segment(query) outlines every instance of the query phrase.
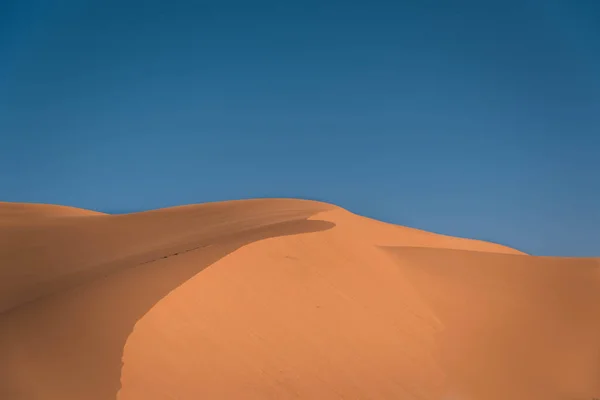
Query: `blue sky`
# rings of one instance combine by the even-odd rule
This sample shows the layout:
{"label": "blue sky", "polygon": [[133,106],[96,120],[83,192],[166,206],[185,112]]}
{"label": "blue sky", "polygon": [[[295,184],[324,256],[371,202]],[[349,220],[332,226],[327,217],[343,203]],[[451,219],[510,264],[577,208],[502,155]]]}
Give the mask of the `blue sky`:
{"label": "blue sky", "polygon": [[434,231],[504,243],[537,255],[600,256],[600,3],[594,1],[518,0],[490,1],[258,1],[4,0],[0,5],[0,200],[57,203],[110,212],[122,212],[209,201],[257,197],[301,197],[329,201],[365,216]]}

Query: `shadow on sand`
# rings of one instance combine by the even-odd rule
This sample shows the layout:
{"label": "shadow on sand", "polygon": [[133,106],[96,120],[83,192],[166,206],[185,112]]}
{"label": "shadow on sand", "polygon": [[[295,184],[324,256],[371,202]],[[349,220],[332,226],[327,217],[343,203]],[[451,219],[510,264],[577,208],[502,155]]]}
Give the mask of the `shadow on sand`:
{"label": "shadow on sand", "polygon": [[0,398],[15,400],[35,399],[88,400],[115,400],[119,391],[124,346],[136,323],[158,302],[169,293],[221,258],[245,245],[264,239],[326,230],[336,226],[331,222],[302,219],[247,229],[215,238],[191,238],[184,243],[146,255],[146,259],[112,268],[110,272],[79,283],[75,286],[16,308],[0,316],[0,351],[2,358],[0,369]]}

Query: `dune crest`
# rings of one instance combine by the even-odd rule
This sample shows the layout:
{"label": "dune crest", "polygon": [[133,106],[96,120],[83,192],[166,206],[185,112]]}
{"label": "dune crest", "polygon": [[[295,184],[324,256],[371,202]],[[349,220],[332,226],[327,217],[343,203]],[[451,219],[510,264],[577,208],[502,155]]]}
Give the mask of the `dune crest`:
{"label": "dune crest", "polygon": [[263,199],[201,204],[116,216],[50,206],[32,207],[0,202],[0,373],[0,399],[127,400],[183,398],[240,399],[459,399],[480,400],[591,399],[600,395],[600,262],[596,259],[533,257],[502,245],[441,235],[371,220],[326,203],[289,199]]}
{"label": "dune crest", "polygon": [[496,253],[519,254],[526,254],[518,250],[502,245],[478,240],[454,237],[388,223],[360,216],[338,207],[332,210],[321,212],[310,218],[326,220],[333,222],[339,227],[360,236],[362,240],[368,240],[376,245],[385,246],[420,247],[456,249]]}

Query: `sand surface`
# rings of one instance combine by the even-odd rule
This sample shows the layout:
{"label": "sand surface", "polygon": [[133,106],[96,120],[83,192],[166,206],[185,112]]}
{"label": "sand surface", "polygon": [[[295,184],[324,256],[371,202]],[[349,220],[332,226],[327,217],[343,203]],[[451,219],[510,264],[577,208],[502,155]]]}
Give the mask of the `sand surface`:
{"label": "sand surface", "polygon": [[445,236],[368,219],[329,204],[291,199],[262,199],[193,205],[125,215],[109,215],[61,206],[0,203],[0,400],[325,399],[522,400],[590,400],[600,397],[600,259],[534,257],[497,244]]}

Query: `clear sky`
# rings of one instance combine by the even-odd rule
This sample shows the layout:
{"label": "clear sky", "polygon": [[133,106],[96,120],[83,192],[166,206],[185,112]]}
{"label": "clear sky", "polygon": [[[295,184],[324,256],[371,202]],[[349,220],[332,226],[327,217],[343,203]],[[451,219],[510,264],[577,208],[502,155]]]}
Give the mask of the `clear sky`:
{"label": "clear sky", "polygon": [[3,0],[0,4],[0,200],[57,203],[110,212],[125,212],[198,202],[255,197],[299,197],[329,201],[363,215],[438,232],[495,241],[538,255],[600,256],[600,1],[524,0],[304,1]]}

